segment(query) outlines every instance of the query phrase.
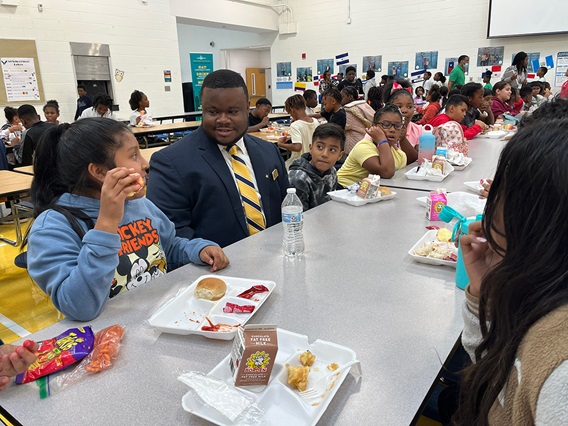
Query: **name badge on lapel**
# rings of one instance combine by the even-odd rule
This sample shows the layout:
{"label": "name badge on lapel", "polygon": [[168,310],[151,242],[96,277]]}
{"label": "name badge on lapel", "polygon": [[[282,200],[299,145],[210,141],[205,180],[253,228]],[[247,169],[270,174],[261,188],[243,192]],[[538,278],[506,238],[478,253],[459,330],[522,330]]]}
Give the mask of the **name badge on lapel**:
{"label": "name badge on lapel", "polygon": [[275,168],[272,172],[272,177],[274,181],[278,178],[279,174],[278,175],[278,170],[276,169]]}

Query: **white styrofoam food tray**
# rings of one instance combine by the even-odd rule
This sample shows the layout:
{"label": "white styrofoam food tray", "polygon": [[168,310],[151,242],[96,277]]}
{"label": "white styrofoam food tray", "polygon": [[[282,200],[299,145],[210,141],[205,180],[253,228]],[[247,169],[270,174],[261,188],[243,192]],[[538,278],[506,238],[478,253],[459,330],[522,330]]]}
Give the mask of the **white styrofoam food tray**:
{"label": "white styrofoam food tray", "polygon": [[[253,392],[241,387],[235,389],[252,399],[264,410],[265,424],[272,426],[308,426],[315,425],[324,413],[352,367],[340,373],[332,374],[327,368],[328,364],[337,363],[340,368],[347,363],[356,360],[356,353],[349,348],[329,342],[318,340],[310,344],[307,336],[280,329],[278,329],[278,352],[268,385],[261,392]],[[329,385],[323,394],[315,398],[303,399],[298,395],[299,391],[286,384],[288,375],[286,365],[297,366],[301,365],[299,361],[300,354],[309,349],[316,357],[316,361],[311,368],[306,389],[310,389],[313,383],[322,377],[329,376]],[[211,407],[205,405],[191,390],[182,397],[182,406],[184,410],[203,418],[217,425],[232,426],[240,425],[239,421],[233,422]],[[209,374],[219,379],[232,388],[234,383],[229,365],[230,354],[222,360]]]}
{"label": "white styrofoam food tray", "polygon": [[349,204],[350,205],[358,207],[371,203],[388,200],[393,198],[398,194],[392,190],[390,195],[382,196],[371,199],[363,199],[357,196],[355,193],[351,192],[347,189],[332,191],[328,193],[332,200]]}
{"label": "white styrofoam food tray", "polygon": [[456,262],[439,259],[432,258],[418,255],[413,252],[420,247],[425,243],[433,242],[438,241],[436,237],[437,230],[430,230],[425,233],[423,237],[410,249],[408,253],[414,260],[418,262],[432,265],[443,266],[450,266],[456,268],[457,263]]}
{"label": "white styrofoam food tray", "polygon": [[440,182],[444,180],[450,173],[451,175],[451,171],[443,175],[438,176],[428,175],[417,175],[416,173],[418,166],[416,166],[410,170],[405,173],[406,177],[411,180],[418,180],[425,181]]}
{"label": "white styrofoam food tray", "polygon": [[[256,280],[213,275],[205,275],[200,277],[188,287],[158,309],[148,320],[151,325],[164,332],[183,335],[198,334],[212,339],[229,340],[233,339],[237,331],[236,326],[230,331],[204,331],[200,329],[204,325],[208,325],[207,317],[214,323],[228,324],[233,326],[244,325],[260,308],[272,292],[276,284],[272,281]],[[227,284],[227,290],[224,297],[216,301],[212,301],[195,298],[194,293],[195,288],[199,281],[209,277],[221,279]],[[254,311],[250,313],[226,313],[222,310],[228,302],[240,305],[255,305]],[[256,294],[250,299],[240,298],[236,296],[255,285],[265,285],[270,291]]]}
{"label": "white styrofoam food tray", "polygon": [[469,190],[479,195],[483,189],[483,187],[479,181],[470,181],[468,182],[464,182],[464,184],[468,189]]}
{"label": "white styrofoam food tray", "polygon": [[[452,192],[447,194],[447,205],[455,209],[459,212],[466,216],[471,216],[483,213],[487,199],[479,199],[479,195],[474,195],[468,192],[458,192]],[[417,197],[416,200],[426,208],[427,202],[427,196]]]}
{"label": "white styrofoam food tray", "polygon": [[464,160],[465,161],[461,164],[454,163],[451,161],[449,161],[450,163],[456,171],[461,171],[471,164],[472,160],[470,157],[465,157]]}

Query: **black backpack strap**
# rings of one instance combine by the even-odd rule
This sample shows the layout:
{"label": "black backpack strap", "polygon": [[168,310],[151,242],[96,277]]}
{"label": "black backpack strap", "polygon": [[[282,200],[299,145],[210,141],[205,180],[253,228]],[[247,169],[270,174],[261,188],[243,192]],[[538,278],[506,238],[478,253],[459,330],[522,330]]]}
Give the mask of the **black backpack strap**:
{"label": "black backpack strap", "polygon": [[81,241],[85,234],[85,232],[78,219],[82,221],[87,225],[87,229],[93,229],[95,225],[93,219],[81,210],[76,208],[70,207],[65,207],[58,205],[54,205],[49,208],[63,215],[69,222],[73,230],[79,237]]}

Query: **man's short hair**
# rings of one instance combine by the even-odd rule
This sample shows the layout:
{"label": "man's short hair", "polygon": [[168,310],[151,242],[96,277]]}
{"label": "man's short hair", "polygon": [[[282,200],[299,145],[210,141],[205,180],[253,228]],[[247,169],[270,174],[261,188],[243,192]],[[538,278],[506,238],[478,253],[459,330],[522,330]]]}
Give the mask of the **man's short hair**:
{"label": "man's short hair", "polygon": [[366,78],[369,79],[374,78],[375,76],[375,74],[374,70],[370,69],[368,70],[367,70],[366,74]]}
{"label": "man's short hair", "polygon": [[327,123],[317,126],[312,136],[312,144],[318,139],[330,138],[337,138],[340,142],[341,150],[344,150],[345,142],[345,132],[343,128],[338,125],[334,123]]}
{"label": "man's short hair", "polygon": [[265,98],[261,98],[259,99],[258,99],[255,105],[258,107],[262,105],[267,105],[271,107],[272,107],[271,101],[269,99]]}
{"label": "man's short hair", "polygon": [[348,66],[345,71],[345,74],[350,73],[348,72],[352,71],[356,73],[356,68],[353,66]]}
{"label": "man's short hair", "polygon": [[470,57],[467,55],[461,55],[458,59],[458,63],[459,63],[468,58]]}
{"label": "man's short hair", "polygon": [[248,89],[245,82],[240,74],[239,74],[234,71],[225,69],[214,71],[207,75],[203,81],[201,91],[201,96],[205,88],[215,89],[226,88],[242,88],[248,101]]}
{"label": "man's short hair", "polygon": [[23,118],[29,118],[33,119],[38,117],[38,115],[37,111],[33,105],[28,104],[24,104],[18,108],[18,117]]}

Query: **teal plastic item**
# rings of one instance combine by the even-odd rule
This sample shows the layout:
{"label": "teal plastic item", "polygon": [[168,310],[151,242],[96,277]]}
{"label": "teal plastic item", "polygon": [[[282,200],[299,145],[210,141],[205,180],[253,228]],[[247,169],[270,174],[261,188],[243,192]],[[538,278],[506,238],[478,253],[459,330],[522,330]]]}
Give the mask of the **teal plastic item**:
{"label": "teal plastic item", "polygon": [[[483,219],[483,215],[479,214],[474,217],[467,218],[449,206],[444,206],[439,214],[439,219],[447,223],[451,222],[455,218],[457,221],[453,228],[452,237],[452,241],[456,241],[459,234],[468,234],[469,225],[474,222],[479,221]],[[461,246],[458,241],[458,252],[456,266],[456,284],[460,289],[465,290],[465,289],[469,283],[469,278],[464,264]]]}
{"label": "teal plastic item", "polygon": [[419,148],[418,163],[420,166],[425,158],[431,161],[435,153],[436,139],[432,132],[433,128],[432,126],[428,124],[424,126],[424,130],[419,139]]}

